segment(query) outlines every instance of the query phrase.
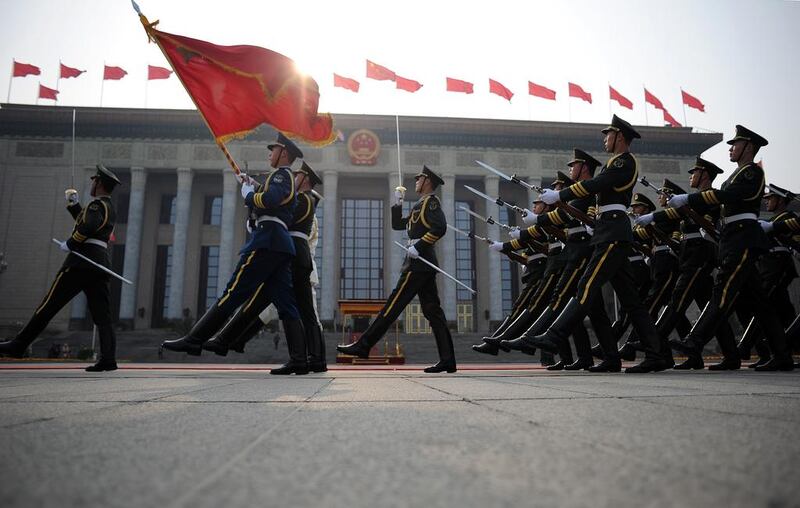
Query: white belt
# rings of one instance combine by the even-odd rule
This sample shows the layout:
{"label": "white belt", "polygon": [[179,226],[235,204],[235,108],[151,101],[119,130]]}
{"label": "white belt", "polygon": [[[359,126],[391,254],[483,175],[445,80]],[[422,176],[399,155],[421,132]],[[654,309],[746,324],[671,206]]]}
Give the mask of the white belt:
{"label": "white belt", "polygon": [[549,243],[549,249],[547,250],[553,250],[557,248],[565,246],[564,245],[564,244],[560,242]]}
{"label": "white belt", "polygon": [[626,212],[628,207],[622,204],[609,204],[607,205],[603,205],[599,206],[598,210],[598,214],[602,214],[611,211],[619,211]]}
{"label": "white belt", "polygon": [[784,246],[777,246],[779,247],[775,247],[771,248],[769,252],[790,252],[788,248]]}
{"label": "white belt", "polygon": [[682,236],[681,240],[684,241],[692,239],[701,238],[702,238],[702,236],[700,232],[696,232],[692,233],[684,233]]}
{"label": "white belt", "polygon": [[82,243],[89,244],[91,244],[100,246],[104,248],[107,248],[108,246],[107,242],[98,239],[90,238],[86,240]]}
{"label": "white belt", "polygon": [[280,219],[276,217],[267,215],[263,215],[265,216],[261,216],[256,220],[256,224],[260,224],[264,222],[269,221],[275,222],[279,224],[288,230],[288,228],[286,224]]}
{"label": "white belt", "polygon": [[541,253],[537,253],[533,255],[528,257],[527,260],[529,262],[538,259],[539,259],[547,257],[543,254]]}
{"label": "white belt", "polygon": [[757,215],[753,213],[742,213],[722,218],[723,225],[731,224],[738,221],[747,220],[757,220]]}
{"label": "white belt", "polygon": [[666,245],[658,245],[653,248],[653,253],[657,252],[666,251],[671,251],[670,247]]}
{"label": "white belt", "polygon": [[644,259],[643,255],[638,255],[636,256],[630,256],[629,255],[628,260],[632,262],[635,261],[644,260]]}
{"label": "white belt", "polygon": [[567,235],[570,235],[575,233],[586,232],[586,228],[582,225],[581,226],[571,227],[573,228],[568,228],[566,231]]}
{"label": "white belt", "polygon": [[309,235],[299,231],[289,231],[290,236],[299,238],[303,239],[307,241],[309,240]]}

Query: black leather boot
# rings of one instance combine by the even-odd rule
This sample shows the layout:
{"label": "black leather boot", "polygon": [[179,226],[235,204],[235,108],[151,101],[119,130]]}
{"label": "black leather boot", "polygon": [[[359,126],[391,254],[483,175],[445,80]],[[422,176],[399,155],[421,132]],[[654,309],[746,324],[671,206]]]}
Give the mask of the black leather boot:
{"label": "black leather boot", "polygon": [[[228,346],[229,351],[233,351],[242,354],[244,353],[246,344],[256,336],[265,326],[260,317],[257,319],[252,321],[248,327],[237,337],[232,340]],[[276,343],[276,350],[277,348],[277,341]]]}
{"label": "black leather boot", "polygon": [[347,345],[337,345],[336,347],[337,351],[344,354],[358,357],[364,359],[368,358],[373,345],[367,343],[362,339],[357,340],[357,341]]}
{"label": "black leather boot", "polygon": [[259,317],[250,315],[244,314],[241,307],[228,322],[217,334],[214,338],[207,341],[202,345],[202,349],[213,352],[220,356],[226,356],[230,347],[231,343],[238,339],[241,334],[248,328],[249,328],[254,320],[260,321]]}
{"label": "black leather boot", "polygon": [[280,367],[271,370],[269,374],[276,375],[291,375],[289,374],[303,375],[308,374],[309,370],[307,359],[305,333],[303,325],[299,319],[293,320],[284,320],[282,321],[290,357],[289,361]]}
{"label": "black leather boot", "polygon": [[540,354],[540,365],[547,367],[554,365],[556,363],[553,354],[547,352],[541,351]]}
{"label": "black leather boot", "polygon": [[306,344],[308,352],[308,364],[310,372],[325,372],[328,370],[326,361],[324,335],[318,323],[310,323],[306,332]]}
{"label": "black leather boot", "polygon": [[97,325],[98,336],[100,348],[100,354],[97,363],[91,366],[85,368],[85,372],[95,372],[112,371],[117,370],[116,357],[115,358],[116,342],[115,333],[112,325],[110,324]]}
{"label": "black leather boot", "polygon": [[506,344],[507,341],[511,341],[521,336],[529,326],[532,318],[529,310],[525,309],[509,324],[505,328],[502,333],[496,335],[491,337],[483,337],[484,342],[497,347],[505,352],[509,352],[510,348]]}
{"label": "black leather boot", "polygon": [[564,370],[565,366],[567,365],[564,361],[560,360],[559,361],[550,365],[546,367],[546,370],[551,371],[559,371]]}
{"label": "black leather boot", "polygon": [[490,355],[497,356],[499,352],[499,347],[490,344],[485,341],[479,344],[475,344],[471,346],[474,351],[481,353]]}
{"label": "black leather boot", "polygon": [[747,366],[749,369],[753,369],[760,366],[764,365],[770,360],[771,356],[768,356],[764,357],[759,357],[759,358],[756,362],[752,363]]}
{"label": "black leather boot", "polygon": [[666,365],[661,359],[657,358],[644,358],[646,359],[634,366],[625,369],[625,373],[641,373],[658,372],[662,371],[666,369]]}
{"label": "black leather boot", "polygon": [[576,361],[565,366],[563,370],[571,371],[584,370],[588,370],[594,366],[593,360],[591,357],[587,358],[581,358],[579,357]]}
{"label": "black leather boot", "polygon": [[587,370],[594,373],[609,372],[621,372],[621,362],[619,358],[613,359],[604,359],[599,363],[595,365],[588,368]]}
{"label": "black leather boot", "polygon": [[698,355],[688,355],[685,361],[681,363],[677,364],[672,368],[675,370],[700,370],[704,369],[704,363],[702,357]]}
{"label": "black leather boot", "polygon": [[[502,341],[501,346],[505,346],[511,350],[516,350],[531,355],[535,354],[536,346],[533,342],[533,337],[545,332],[556,318],[557,314],[552,308],[548,306],[531,326],[520,336],[512,340],[506,340]],[[554,354],[558,352],[557,348],[547,352]]]}
{"label": "black leather boot", "polygon": [[8,341],[0,342],[0,355],[9,357],[14,358],[21,358],[25,357],[26,351],[29,345],[22,342],[16,339],[13,339]]}
{"label": "black leather boot", "polygon": [[211,337],[225,322],[229,315],[224,312],[214,303],[206,312],[193,326],[187,335],[179,339],[173,340],[169,340],[162,342],[162,348],[172,351],[179,352],[184,352],[190,355],[197,356],[201,355],[203,343]]}
{"label": "black leather boot", "polygon": [[755,371],[760,372],[789,371],[794,370],[795,366],[791,357],[786,355],[778,356],[774,355],[770,360],[763,364],[754,368]]}
{"label": "black leather boot", "polygon": [[433,331],[440,360],[434,365],[423,370],[426,373],[442,373],[440,372],[454,373],[457,369],[452,338],[449,331],[446,326],[443,325],[434,327]]}
{"label": "black leather boot", "polygon": [[599,344],[595,344],[597,345],[592,346],[591,351],[593,357],[599,359],[603,360],[603,351]]}

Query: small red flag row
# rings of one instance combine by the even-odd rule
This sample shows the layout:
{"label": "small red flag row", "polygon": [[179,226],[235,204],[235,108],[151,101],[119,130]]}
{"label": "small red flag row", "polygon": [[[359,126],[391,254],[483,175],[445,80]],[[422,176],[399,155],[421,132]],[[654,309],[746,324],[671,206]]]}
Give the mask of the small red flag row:
{"label": "small red flag row", "polygon": [[[24,63],[13,60],[12,77],[24,77],[30,75],[40,75],[42,70],[38,66]],[[129,73],[121,67],[104,65],[103,80],[120,80]],[[166,79],[170,77],[172,71],[163,67],[148,65],[148,80]],[[87,71],[71,67],[60,63],[60,71],[59,78],[65,79],[78,77]]]}

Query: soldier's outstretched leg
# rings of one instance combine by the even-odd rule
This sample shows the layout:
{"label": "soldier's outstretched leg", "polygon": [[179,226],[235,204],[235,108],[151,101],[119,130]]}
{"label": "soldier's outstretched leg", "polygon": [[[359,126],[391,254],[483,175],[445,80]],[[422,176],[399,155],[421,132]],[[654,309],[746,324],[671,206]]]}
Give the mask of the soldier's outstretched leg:
{"label": "soldier's outstretched leg", "polygon": [[116,358],[116,338],[112,323],[110,290],[109,283],[109,276],[104,275],[99,277],[95,277],[85,282],[84,291],[87,297],[87,302],[93,321],[97,328],[100,351],[97,363],[84,369],[88,372],[112,371],[117,369]]}
{"label": "soldier's outstretched leg", "polygon": [[271,369],[270,374],[275,375],[291,375],[289,374],[304,375],[309,373],[308,369],[305,331],[301,320],[296,318],[294,319],[282,319],[283,326],[289,353],[289,362],[275,369]]}
{"label": "soldier's outstretched leg", "polygon": [[439,356],[439,362],[423,371],[427,373],[456,372],[457,369],[452,337],[448,328],[445,315],[441,307],[434,273],[430,273],[429,278],[422,286],[418,292],[422,313],[429,322],[434,335]]}

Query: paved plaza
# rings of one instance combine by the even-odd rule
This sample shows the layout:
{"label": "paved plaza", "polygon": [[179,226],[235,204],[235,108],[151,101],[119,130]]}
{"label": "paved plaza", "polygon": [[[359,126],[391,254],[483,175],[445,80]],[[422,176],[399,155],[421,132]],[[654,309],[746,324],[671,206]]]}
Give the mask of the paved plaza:
{"label": "paved plaza", "polygon": [[0,504],[4,507],[212,507],[535,506],[726,506],[787,507],[800,505],[796,481],[800,458],[800,373],[757,373],[667,372],[650,375],[551,373],[532,365],[471,365],[453,375],[425,375],[417,365],[398,370],[369,367],[335,368],[327,373],[285,378],[269,376],[264,365],[229,365],[129,364],[119,371],[102,375],[85,374],[77,364],[30,364],[0,363]]}

